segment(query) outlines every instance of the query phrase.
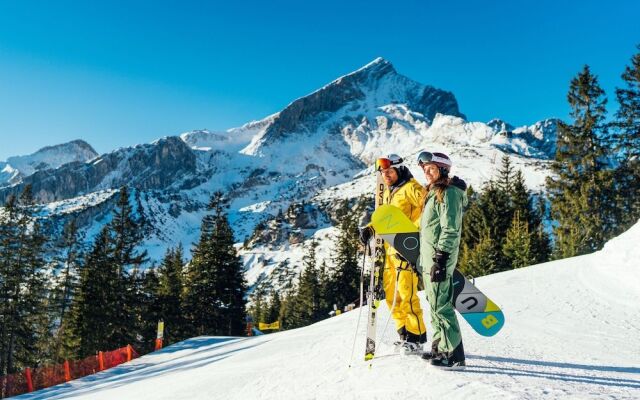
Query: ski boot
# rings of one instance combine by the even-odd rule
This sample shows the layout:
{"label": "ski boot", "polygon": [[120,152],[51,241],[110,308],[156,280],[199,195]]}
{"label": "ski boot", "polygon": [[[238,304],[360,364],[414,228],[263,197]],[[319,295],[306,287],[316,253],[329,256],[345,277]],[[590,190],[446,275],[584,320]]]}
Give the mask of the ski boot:
{"label": "ski boot", "polygon": [[412,355],[418,355],[422,354],[423,350],[422,345],[418,343],[406,341],[402,345],[400,349],[400,353],[405,356]]}
{"label": "ski boot", "polygon": [[438,346],[440,339],[436,339],[436,340],[432,342],[431,349],[431,351],[424,351],[421,357],[425,360],[428,361],[439,357],[441,353],[438,350]]}
{"label": "ski boot", "polygon": [[406,340],[401,346],[400,352],[404,355],[421,355],[423,352],[423,343],[426,342],[426,334],[417,335],[410,332],[406,332]]}
{"label": "ski boot", "polygon": [[393,344],[394,348],[396,352],[399,352],[404,343],[406,342],[407,338],[407,332],[405,327],[398,329],[397,332],[399,336],[398,340],[394,341]]}
{"label": "ski boot", "polygon": [[464,350],[462,342],[451,352],[447,353],[441,353],[439,357],[433,358],[430,362],[432,366],[441,367],[455,369],[464,369],[465,365],[465,361]]}

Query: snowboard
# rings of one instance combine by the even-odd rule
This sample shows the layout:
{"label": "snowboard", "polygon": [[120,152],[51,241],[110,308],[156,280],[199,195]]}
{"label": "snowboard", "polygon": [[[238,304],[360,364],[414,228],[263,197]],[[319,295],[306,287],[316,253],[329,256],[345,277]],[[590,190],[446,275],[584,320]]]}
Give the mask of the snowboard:
{"label": "snowboard", "polygon": [[[456,269],[453,275],[453,284],[454,288],[453,299],[454,307],[478,334],[489,337],[495,335],[503,327],[505,320],[503,312],[495,303],[479,290],[461,273]],[[420,244],[419,230],[399,208],[391,205],[383,205],[375,209],[370,223],[377,235],[381,236],[383,240],[393,247],[411,264],[418,265]]]}

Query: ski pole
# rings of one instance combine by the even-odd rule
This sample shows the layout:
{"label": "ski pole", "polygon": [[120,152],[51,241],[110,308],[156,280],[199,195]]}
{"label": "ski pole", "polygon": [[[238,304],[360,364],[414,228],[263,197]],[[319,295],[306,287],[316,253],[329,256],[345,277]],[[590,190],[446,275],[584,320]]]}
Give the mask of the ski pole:
{"label": "ski pole", "polygon": [[349,369],[352,363],[355,349],[356,340],[360,322],[363,305],[363,288],[364,270],[366,263],[366,248],[363,254],[363,260],[360,277],[360,296],[359,311],[358,313],[356,329],[354,333],[354,337],[352,345],[352,350],[349,362]]}
{"label": "ski pole", "polygon": [[362,307],[364,298],[363,288],[364,272],[366,264],[366,260],[367,252],[371,254],[369,243],[368,242],[366,246],[364,249],[362,265],[360,276],[360,307]]}

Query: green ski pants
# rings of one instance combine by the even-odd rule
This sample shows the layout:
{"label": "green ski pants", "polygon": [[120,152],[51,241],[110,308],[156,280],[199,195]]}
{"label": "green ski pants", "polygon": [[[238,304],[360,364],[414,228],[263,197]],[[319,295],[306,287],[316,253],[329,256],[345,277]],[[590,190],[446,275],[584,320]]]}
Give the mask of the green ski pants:
{"label": "green ski pants", "polygon": [[423,276],[425,283],[427,298],[430,308],[431,320],[433,328],[433,342],[438,341],[438,351],[445,353],[450,353],[462,342],[460,328],[452,301],[453,299],[453,293],[452,274],[447,273],[446,279],[442,282],[432,283],[428,272]]}

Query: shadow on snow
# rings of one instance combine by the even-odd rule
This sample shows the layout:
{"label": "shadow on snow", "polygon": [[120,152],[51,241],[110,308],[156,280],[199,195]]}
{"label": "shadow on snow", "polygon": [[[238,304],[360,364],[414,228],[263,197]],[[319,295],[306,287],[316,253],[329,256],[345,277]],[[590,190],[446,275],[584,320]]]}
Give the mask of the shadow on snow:
{"label": "shadow on snow", "polygon": [[[554,380],[568,381],[581,383],[602,385],[640,389],[640,380],[609,377],[596,375],[593,373],[604,372],[640,374],[640,368],[630,367],[604,366],[530,360],[503,357],[487,356],[467,355],[466,359],[473,359],[484,360],[503,364],[498,366],[482,366],[470,365],[460,372],[467,373],[490,374],[496,374],[514,376],[536,377]],[[546,367],[562,369],[582,370],[586,373],[585,375],[571,374],[562,372],[541,371],[529,368],[532,366],[537,367]],[[523,366],[521,368],[508,366],[504,364],[518,364]]]}

